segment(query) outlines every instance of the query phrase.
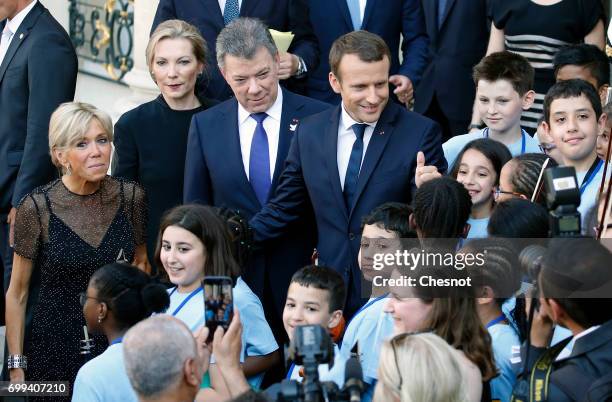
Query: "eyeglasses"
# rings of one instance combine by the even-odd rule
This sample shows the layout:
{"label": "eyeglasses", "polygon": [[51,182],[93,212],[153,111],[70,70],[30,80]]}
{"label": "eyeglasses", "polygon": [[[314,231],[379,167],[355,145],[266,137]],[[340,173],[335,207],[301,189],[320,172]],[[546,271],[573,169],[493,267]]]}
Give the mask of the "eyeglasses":
{"label": "eyeglasses", "polygon": [[86,292],[83,292],[79,293],[79,298],[80,304],[83,308],[87,301],[87,299],[92,299],[100,302],[103,300],[89,296],[88,296]]}
{"label": "eyeglasses", "polygon": [[403,383],[403,379],[401,375],[396,347],[400,342],[410,336],[428,333],[432,333],[434,331],[431,329],[427,329],[425,330],[410,332],[399,334],[390,339],[390,344],[392,348],[396,367],[399,377],[400,382],[399,383],[398,390],[401,390]]}
{"label": "eyeglasses", "polygon": [[539,146],[540,150],[545,154],[548,155],[550,151],[556,149],[556,145],[551,143],[540,143]]}
{"label": "eyeglasses", "polygon": [[505,194],[510,195],[516,197],[524,197],[524,195],[520,193],[516,192],[504,191],[499,188],[499,187],[494,190],[494,199],[497,200],[501,194]]}

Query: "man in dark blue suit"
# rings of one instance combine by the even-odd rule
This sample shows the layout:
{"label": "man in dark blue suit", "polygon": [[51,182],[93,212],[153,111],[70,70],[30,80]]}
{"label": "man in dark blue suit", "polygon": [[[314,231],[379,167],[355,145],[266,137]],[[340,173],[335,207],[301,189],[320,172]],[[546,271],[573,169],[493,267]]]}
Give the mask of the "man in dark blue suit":
{"label": "man in dark blue suit", "polygon": [[[361,294],[361,275],[357,261],[360,244],[361,219],[377,206],[390,201],[410,203],[416,184],[417,151],[423,151],[425,162],[444,172],[446,168],[446,162],[443,155],[439,127],[432,121],[409,111],[389,100],[389,86],[390,51],[381,37],[365,31],[356,31],[345,35],[336,40],[330,52],[331,68],[330,83],[334,91],[342,96],[341,105],[302,120],[296,132],[274,197],[250,222],[258,242],[284,235],[287,226],[301,217],[304,210],[313,207],[318,230],[319,264],[330,266],[342,274],[347,282],[349,290],[345,313],[349,318],[362,303]],[[439,172],[428,172],[429,177],[419,177],[423,181],[429,179]]]}
{"label": "man in dark blue suit", "polygon": [[[366,30],[382,37],[390,49],[391,53],[390,82],[396,86],[395,92],[401,102],[409,102],[413,96],[413,90],[419,82],[425,68],[428,42],[422,8],[419,0],[310,0],[310,18],[320,46],[322,56],[318,68],[310,74],[307,84],[308,96],[335,104],[339,103],[340,97],[331,90],[328,81],[330,66],[327,57],[333,42],[339,37],[354,30]],[[399,55],[400,37],[403,37],[402,50],[403,60],[400,64]]]}
{"label": "man in dark blue suit", "polygon": [[71,101],[74,96],[77,72],[77,58],[69,37],[62,27],[38,1],[18,0],[2,0],[0,4],[0,77],[0,267],[4,262],[4,288],[8,289],[12,262],[12,250],[9,246],[9,223],[13,223],[16,207],[21,199],[35,188],[52,180],[56,172],[51,163],[48,146],[48,128],[50,115],[61,103]]}
{"label": "man in dark blue suit", "polygon": [[489,0],[472,0],[468,1],[452,0],[422,0],[427,30],[430,40],[429,54],[430,62],[417,89],[418,95],[415,100],[415,111],[436,120],[442,127],[444,140],[456,135],[460,135],[468,132],[475,95],[475,87],[472,77],[472,68],[485,56],[489,35],[487,12]]}
{"label": "man in dark blue suit", "polygon": [[[195,25],[200,31],[207,43],[210,55],[215,55],[216,40],[219,33],[225,26],[235,18],[242,17],[258,18],[271,28],[280,31],[291,31],[295,36],[287,53],[280,54],[280,63],[279,78],[285,82],[287,86],[301,92],[305,91],[305,84],[307,73],[316,68],[319,62],[319,50],[316,37],[313,32],[310,21],[307,0],[160,0],[152,27],[152,31],[163,21],[171,19],[180,19]],[[223,101],[232,96],[232,92],[223,78],[213,57],[209,61],[207,68],[208,79],[206,83],[204,95],[210,98]]]}
{"label": "man in dark blue suit", "polygon": [[[257,20],[241,18],[230,24],[219,34],[217,56],[222,73],[234,92],[235,98],[227,101],[194,116],[190,129],[185,170],[184,201],[232,208],[249,218],[258,212],[275,191],[296,127],[302,118],[329,108],[327,104],[294,94],[280,87],[278,83],[279,54],[265,26]],[[304,208],[302,218],[289,227],[284,237],[262,245],[262,249],[255,252],[247,266],[243,268],[243,278],[266,306],[266,313],[277,338],[284,342],[285,336],[281,319],[287,290],[291,277],[296,270],[309,263],[316,240],[313,214]]]}

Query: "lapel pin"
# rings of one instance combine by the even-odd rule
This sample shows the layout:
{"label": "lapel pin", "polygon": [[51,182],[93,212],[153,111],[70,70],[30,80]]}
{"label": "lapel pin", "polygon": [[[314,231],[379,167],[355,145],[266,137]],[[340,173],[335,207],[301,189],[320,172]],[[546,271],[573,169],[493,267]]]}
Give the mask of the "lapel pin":
{"label": "lapel pin", "polygon": [[378,134],[382,136],[383,134],[384,136],[384,131],[381,130]]}
{"label": "lapel pin", "polygon": [[19,36],[19,39],[22,40],[24,36],[24,35],[22,32]]}
{"label": "lapel pin", "polygon": [[299,122],[297,119],[293,119],[289,126],[289,130],[293,132],[295,131]]}

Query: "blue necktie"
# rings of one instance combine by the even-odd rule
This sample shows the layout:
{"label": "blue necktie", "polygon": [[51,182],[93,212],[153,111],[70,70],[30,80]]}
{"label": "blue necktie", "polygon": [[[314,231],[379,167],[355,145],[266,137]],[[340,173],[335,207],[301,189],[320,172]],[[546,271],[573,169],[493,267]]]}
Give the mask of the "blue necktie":
{"label": "blue necktie", "polygon": [[268,115],[263,113],[255,113],[250,115],[257,123],[253,136],[250,150],[249,171],[249,180],[261,205],[265,205],[271,185],[270,172],[269,147],[267,134],[262,123]]}
{"label": "blue necktie", "polygon": [[440,28],[443,22],[445,16],[447,5],[448,0],[438,0],[438,28]]}
{"label": "blue necktie", "polygon": [[347,3],[351,17],[352,22],[354,30],[360,30],[361,28],[362,23],[360,13],[360,0],[347,0]]}
{"label": "blue necktie", "polygon": [[239,17],[239,13],[240,13],[238,0],[226,0],[223,15],[225,25],[227,25],[235,19]]}
{"label": "blue necktie", "polygon": [[344,184],[344,196],[347,208],[351,207],[357,186],[364,146],[363,138],[367,125],[362,123],[357,123],[352,126],[352,129],[357,137],[352,148],[346,173]]}

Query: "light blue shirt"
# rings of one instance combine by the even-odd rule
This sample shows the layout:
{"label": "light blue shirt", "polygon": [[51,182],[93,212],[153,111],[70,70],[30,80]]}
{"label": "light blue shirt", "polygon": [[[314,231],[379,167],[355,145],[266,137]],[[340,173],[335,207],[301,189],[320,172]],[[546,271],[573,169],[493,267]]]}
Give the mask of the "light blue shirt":
{"label": "light blue shirt", "polygon": [[[577,209],[581,216],[581,233],[585,235],[588,231],[588,213],[591,208],[597,204],[597,198],[603,175],[604,167],[604,163],[601,163],[601,167],[589,182],[582,193],[579,207]],[[586,175],[587,171],[577,172],[576,173],[579,188],[581,186]],[[612,164],[609,164],[607,171],[608,179],[612,170]]]}
{"label": "light blue shirt", "polygon": [[488,233],[487,228],[489,220],[489,217],[485,218],[477,219],[469,218],[467,222],[471,226],[468,234],[467,239],[484,238],[488,237]]}
{"label": "light blue shirt", "polygon": [[138,398],[129,381],[124,364],[123,353],[123,348],[121,342],[108,347],[105,352],[91,360],[81,367],[77,375],[74,385],[72,400],[74,402],[138,402]]}
{"label": "light blue shirt", "polygon": [[[468,143],[474,140],[488,137],[488,128],[475,132],[457,136],[451,138],[443,144],[443,152],[448,164],[448,172],[450,172],[455,161],[458,155]],[[522,132],[525,139],[525,151],[522,153],[522,138],[507,146],[513,157],[520,155],[523,153],[541,153],[539,146],[538,140],[532,137],[523,130]]]}
{"label": "light blue shirt", "polygon": [[[233,290],[233,303],[240,313],[241,321],[243,326],[241,362],[248,356],[260,356],[269,354],[277,350],[278,346],[265,316],[261,302],[244,281],[239,277]],[[199,295],[190,299],[175,316],[184,322],[194,331],[204,324],[204,305],[203,296]],[[169,288],[171,302],[167,313],[171,314],[189,294],[174,292]],[[255,388],[259,389],[264,373],[247,378],[248,382]],[[214,363],[214,356],[211,356],[211,363]]]}
{"label": "light blue shirt", "polygon": [[358,352],[363,374],[363,379],[366,385],[362,398],[362,402],[371,402],[375,383],[376,385],[380,350],[383,342],[393,336],[393,322],[391,316],[383,311],[389,297],[380,297],[378,298],[370,298],[364,307],[349,322],[345,332],[338,357],[331,371],[332,380],[341,388],[344,384],[344,370],[346,363],[351,356],[351,351],[357,342],[359,343]]}
{"label": "light blue shirt", "polygon": [[520,354],[520,341],[518,335],[510,325],[500,323],[487,328],[492,340],[492,344],[496,365],[499,370],[499,375],[491,380],[491,394],[493,401],[498,399],[502,402],[509,402],[516,379],[518,373],[516,371],[520,364],[521,359]]}

